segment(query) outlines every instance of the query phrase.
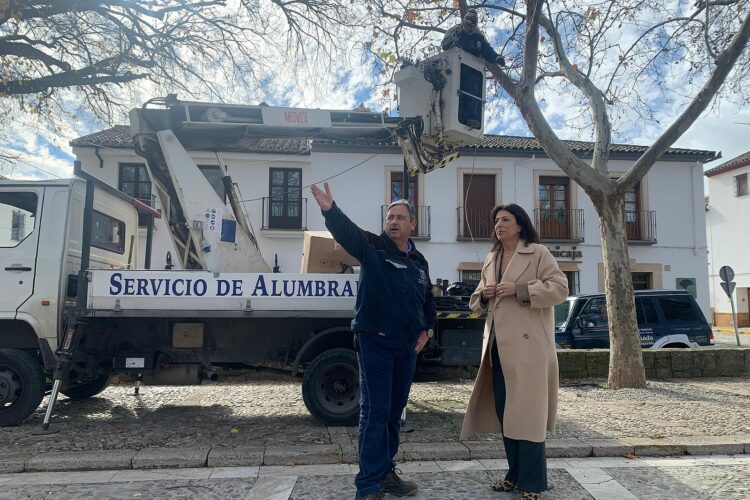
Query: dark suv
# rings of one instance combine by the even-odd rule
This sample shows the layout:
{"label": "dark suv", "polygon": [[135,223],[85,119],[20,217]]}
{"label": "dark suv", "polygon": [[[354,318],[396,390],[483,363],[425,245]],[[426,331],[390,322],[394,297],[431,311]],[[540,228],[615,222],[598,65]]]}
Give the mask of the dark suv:
{"label": "dark suv", "polygon": [[[699,307],[690,293],[683,290],[644,290],[635,292],[636,313],[642,348],[663,348],[708,346],[714,343],[712,330]],[[609,348],[609,335],[605,295],[601,294],[586,294],[572,297],[555,308],[556,345],[560,348]]]}

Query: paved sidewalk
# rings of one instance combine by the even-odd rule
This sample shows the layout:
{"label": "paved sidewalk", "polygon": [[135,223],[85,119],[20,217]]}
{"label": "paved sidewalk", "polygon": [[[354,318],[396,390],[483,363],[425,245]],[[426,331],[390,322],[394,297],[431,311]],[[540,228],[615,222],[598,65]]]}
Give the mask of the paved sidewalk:
{"label": "paved sidewalk", "polygon": [[[91,472],[0,474],[0,499],[35,498],[59,498],[88,500],[92,498],[128,499],[133,498],[201,498],[263,500],[349,500],[354,497],[353,476],[357,471],[357,465],[277,466],[123,471],[111,470]],[[697,457],[643,459],[605,458],[549,459],[549,481],[552,489],[544,494],[544,499],[649,500],[701,498],[744,499],[750,497],[750,456],[711,456]],[[415,500],[454,500],[458,498],[477,500],[497,500],[519,498],[518,493],[497,493],[490,490],[489,484],[508,470],[505,460],[476,460],[472,461],[435,461],[407,463],[401,467],[405,476],[420,483],[420,491]]]}
{"label": "paved sidewalk", "polygon": [[[45,436],[31,435],[42,421],[43,407],[26,423],[16,428],[0,428],[0,472],[179,468],[240,466],[322,464],[356,464],[356,427],[327,427],[310,416],[302,402],[299,380],[287,376],[252,373],[249,380],[188,387],[144,387],[136,397],[132,385],[116,385],[88,401],[61,400],[53,418],[61,433]],[[557,431],[549,435],[547,446],[549,457],[710,455],[750,453],[750,421],[746,418],[750,402],[750,378],[650,381],[646,389],[607,390],[602,379],[562,383]],[[502,458],[502,446],[497,435],[479,435],[467,441],[457,440],[473,381],[464,381],[415,383],[409,400],[407,425],[415,431],[403,434],[398,460],[408,462],[427,460],[478,460]]]}

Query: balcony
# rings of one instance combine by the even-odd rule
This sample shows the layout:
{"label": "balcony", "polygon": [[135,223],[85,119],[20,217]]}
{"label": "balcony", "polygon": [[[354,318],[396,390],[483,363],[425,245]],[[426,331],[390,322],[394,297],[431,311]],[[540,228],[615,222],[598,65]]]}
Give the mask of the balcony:
{"label": "balcony", "polygon": [[632,244],[650,245],[657,243],[656,226],[656,217],[654,211],[625,211],[625,217],[626,231],[628,242]]}
{"label": "balcony", "polygon": [[[417,206],[415,209],[417,217],[417,223],[415,228],[410,237],[415,240],[429,240],[431,237],[431,221],[430,206]],[[385,219],[388,207],[387,205],[381,205],[381,227],[384,227]]]}
{"label": "balcony", "polygon": [[307,229],[307,198],[291,199],[284,200],[280,198],[263,197],[262,200],[262,230],[290,230],[303,231]]}
{"label": "balcony", "polygon": [[469,208],[461,207],[457,207],[457,224],[458,232],[457,241],[470,240],[489,240],[491,236],[494,225],[491,220],[491,214],[493,206],[485,207],[473,207]]}
{"label": "balcony", "polygon": [[584,241],[584,213],[583,209],[568,209],[552,210],[534,209],[534,223],[541,240],[545,242],[564,242],[579,243]]}
{"label": "balcony", "polygon": [[[136,198],[135,199],[146,205],[151,208],[156,208],[156,199],[155,195],[144,195]],[[146,227],[149,223],[149,216],[151,215],[139,212],[138,215],[138,223],[139,227]]]}

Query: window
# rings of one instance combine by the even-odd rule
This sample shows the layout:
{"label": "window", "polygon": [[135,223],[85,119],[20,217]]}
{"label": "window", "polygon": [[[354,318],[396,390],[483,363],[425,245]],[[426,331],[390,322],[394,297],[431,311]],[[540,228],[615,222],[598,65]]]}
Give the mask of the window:
{"label": "window", "polygon": [[579,271],[563,271],[566,276],[568,281],[569,295],[578,295],[580,292],[580,282]]}
{"label": "window", "polygon": [[[393,171],[390,174],[390,202],[392,202],[400,199],[404,199],[404,193],[403,188],[404,184],[403,179],[404,175],[403,172]],[[408,200],[415,209],[419,205],[418,192],[418,176],[409,176],[409,196]]]}
{"label": "window", "polygon": [[482,129],[482,118],[484,91],[483,86],[484,80],[484,76],[482,72],[461,63],[460,74],[460,90],[458,108],[458,121],[462,124],[472,129]]}
{"label": "window", "polygon": [[35,215],[37,207],[37,194],[28,192],[0,192],[0,247],[15,247],[33,232],[35,225]]}
{"label": "window", "polygon": [[268,227],[274,229],[302,229],[302,169],[270,168],[270,187]]}
{"label": "window", "polygon": [[736,197],[748,195],[749,190],[748,189],[748,175],[749,174],[745,173],[740,175],[734,176],[734,196]]}
{"label": "window", "polygon": [[634,290],[647,290],[652,289],[652,273],[644,272],[632,272],[632,278],[633,286]]}
{"label": "window", "polygon": [[226,204],[226,196],[221,169],[215,165],[198,165],[198,167],[221,200]]}
{"label": "window", "polygon": [[559,304],[554,307],[554,314],[555,326],[556,328],[560,327],[567,322],[574,299],[570,299],[572,300],[567,300]]}
{"label": "window", "polygon": [[22,210],[18,209],[14,209],[12,213],[11,240],[13,241],[20,242],[25,236],[26,216],[26,212]]}
{"label": "window", "polygon": [[[137,199],[150,207],[153,207],[151,185],[150,179],[145,165],[136,163],[121,163],[119,166],[119,182],[118,187],[120,191]],[[148,225],[148,215],[139,213],[139,226],[144,226]]]}
{"label": "window", "polygon": [[655,324],[659,323],[658,315],[652,298],[648,297],[641,298],[636,298],[636,307],[637,321],[638,325]]}
{"label": "window", "polygon": [[562,239],[566,239],[570,237],[569,209],[569,179],[566,177],[554,176],[544,176],[539,178],[539,232],[541,238]]}
{"label": "window", "polygon": [[624,201],[624,214],[626,226],[626,232],[628,240],[641,240],[640,207],[640,184],[636,184],[633,188],[625,192]]}
{"label": "window", "polygon": [[97,211],[93,211],[92,218],[92,224],[91,245],[108,251],[120,254],[124,254],[125,248],[125,223],[119,220]]}
{"label": "window", "polygon": [[599,328],[608,326],[608,314],[606,308],[606,302],[604,298],[594,298],[588,301],[581,314],[580,317],[583,318],[584,324],[587,328],[595,327]]}
{"label": "window", "polygon": [[496,179],[494,174],[463,174],[463,194],[464,206],[459,211],[459,238],[490,238],[494,224],[490,219],[492,210],[495,204]]}
{"label": "window", "polygon": [[[408,176],[409,188],[409,195],[408,200],[414,209],[417,216],[417,223],[414,230],[411,234],[415,236],[420,234],[419,227],[420,222],[419,191],[418,176]],[[404,199],[404,184],[403,180],[404,176],[403,172],[391,171],[390,174],[390,199],[389,203],[400,199]],[[382,217],[385,218],[385,212]]]}
{"label": "window", "polygon": [[659,297],[658,299],[666,322],[694,323],[700,322],[700,320],[688,297],[684,296],[682,297]]}

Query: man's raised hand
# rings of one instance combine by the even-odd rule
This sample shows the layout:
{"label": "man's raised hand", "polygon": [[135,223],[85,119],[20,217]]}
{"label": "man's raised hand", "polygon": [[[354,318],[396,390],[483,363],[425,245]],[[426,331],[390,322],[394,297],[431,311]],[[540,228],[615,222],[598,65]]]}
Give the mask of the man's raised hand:
{"label": "man's raised hand", "polygon": [[311,187],[311,191],[315,199],[321,210],[325,211],[330,210],[333,204],[333,197],[329,186],[327,182],[324,182],[324,191],[320,190],[314,183]]}

